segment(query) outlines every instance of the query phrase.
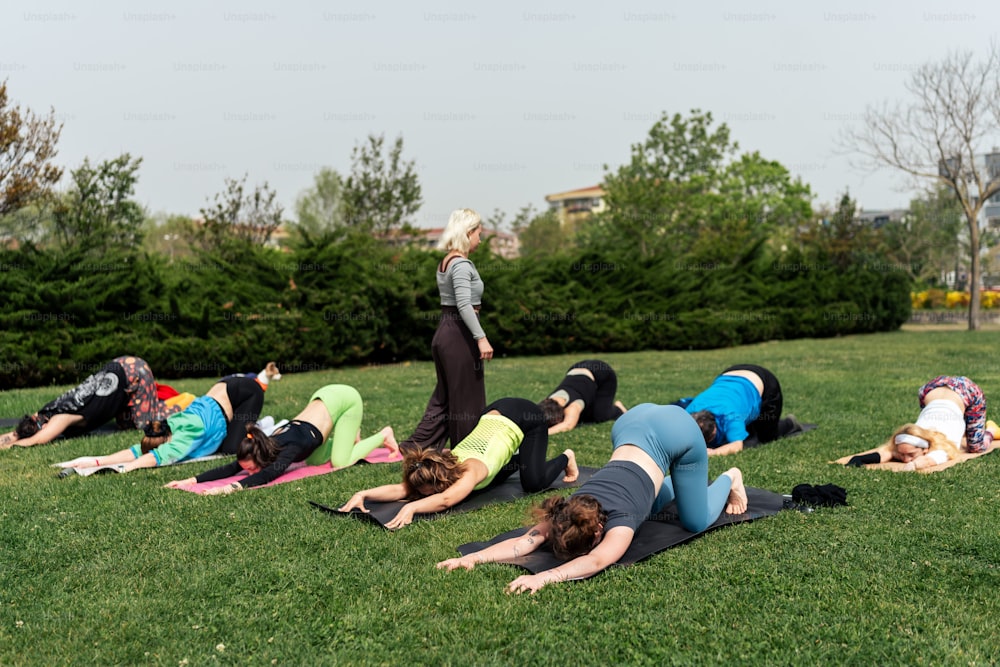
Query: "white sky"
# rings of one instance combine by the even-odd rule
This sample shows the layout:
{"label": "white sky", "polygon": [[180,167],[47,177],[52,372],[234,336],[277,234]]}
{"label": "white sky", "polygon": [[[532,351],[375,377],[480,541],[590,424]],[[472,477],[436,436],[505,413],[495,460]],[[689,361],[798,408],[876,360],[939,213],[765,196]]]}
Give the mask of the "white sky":
{"label": "white sky", "polygon": [[979,1],[931,2],[601,2],[315,2],[306,0],[222,2],[108,0],[100,3],[9,0],[0,5],[0,72],[13,102],[46,113],[51,106],[64,124],[57,161],[67,169],[127,152],[144,159],[136,196],[152,212],[196,214],[230,177],[271,184],[291,217],[294,200],[323,165],[348,174],[351,148],[372,132],[404,137],[404,156],[416,161],[425,200],[417,224],[440,227],[454,207],[473,207],[486,217],[497,207],[512,216],[525,203],[545,210],[544,195],[600,183],[605,163],[615,167],[628,160],[630,144],[642,141],[660,114],[704,109],[729,126],[739,146],[780,162],[814,188],[814,205],[835,202],[847,187],[865,209],[906,207],[914,188],[892,171],[862,172],[840,153],[835,139],[845,124],[858,121],[867,105],[905,98],[904,82],[915,67],[957,49],[985,52],[1000,27],[1000,3]]}

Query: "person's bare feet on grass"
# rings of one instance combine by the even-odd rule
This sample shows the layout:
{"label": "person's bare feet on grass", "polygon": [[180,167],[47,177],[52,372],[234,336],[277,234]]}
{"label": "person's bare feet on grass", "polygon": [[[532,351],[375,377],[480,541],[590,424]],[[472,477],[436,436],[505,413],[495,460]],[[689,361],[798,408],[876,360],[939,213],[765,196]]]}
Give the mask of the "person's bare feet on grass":
{"label": "person's bare feet on grass", "polygon": [[396,456],[401,454],[399,446],[394,434],[394,432],[391,426],[386,426],[381,431],[383,438],[383,446],[388,449],[389,449],[392,456]]}
{"label": "person's bare feet on grass", "polygon": [[570,449],[566,449],[563,453],[567,456],[568,460],[565,470],[563,481],[564,482],[568,483],[576,481],[579,475],[579,469],[576,460],[575,453]]}
{"label": "person's bare feet on grass", "polygon": [[746,512],[748,505],[748,496],[743,481],[742,471],[735,467],[728,470],[723,474],[727,475],[732,481],[730,492],[727,500],[727,504],[725,508],[725,513],[730,514],[741,514]]}
{"label": "person's bare feet on grass", "polygon": [[619,408],[622,412],[623,413],[627,412],[627,408],[626,407],[620,400],[616,400],[614,403],[615,406]]}

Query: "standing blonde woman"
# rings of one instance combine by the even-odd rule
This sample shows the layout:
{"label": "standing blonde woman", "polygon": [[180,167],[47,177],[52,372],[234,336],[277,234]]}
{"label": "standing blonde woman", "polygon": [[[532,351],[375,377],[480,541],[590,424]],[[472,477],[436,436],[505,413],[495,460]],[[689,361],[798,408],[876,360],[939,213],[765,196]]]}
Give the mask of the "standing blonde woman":
{"label": "standing blonde woman", "polygon": [[475,427],[485,407],[484,362],[492,358],[493,350],[479,321],[479,313],[484,287],[474,263],[467,257],[481,244],[482,222],[479,214],[470,209],[459,209],[452,212],[438,247],[448,253],[437,266],[437,281],[442,309],[439,324],[432,340],[432,355],[436,370],[437,382],[420,423],[410,437],[400,443],[401,450],[423,447],[443,448],[446,440],[453,446],[462,441]]}

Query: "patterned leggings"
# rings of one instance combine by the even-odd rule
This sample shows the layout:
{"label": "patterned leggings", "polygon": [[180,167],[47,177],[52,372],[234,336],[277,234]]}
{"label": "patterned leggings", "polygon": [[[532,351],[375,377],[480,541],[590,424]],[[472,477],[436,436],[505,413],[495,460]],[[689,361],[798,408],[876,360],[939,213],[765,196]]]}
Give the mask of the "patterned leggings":
{"label": "patterned leggings", "polygon": [[962,399],[966,407],[964,414],[966,426],[966,450],[971,453],[983,452],[988,448],[988,444],[984,439],[986,416],[986,402],[982,391],[979,386],[965,376],[938,376],[930,381],[921,388],[918,394],[921,408],[925,407],[925,396],[935,388],[945,387],[957,393]]}
{"label": "patterned leggings", "polygon": [[128,402],[121,412],[115,418],[120,429],[142,429],[152,421],[164,420],[169,416],[180,411],[180,406],[168,406],[158,398],[155,378],[147,362],[136,356],[122,356],[111,360],[122,368],[127,380],[125,390],[128,397]]}

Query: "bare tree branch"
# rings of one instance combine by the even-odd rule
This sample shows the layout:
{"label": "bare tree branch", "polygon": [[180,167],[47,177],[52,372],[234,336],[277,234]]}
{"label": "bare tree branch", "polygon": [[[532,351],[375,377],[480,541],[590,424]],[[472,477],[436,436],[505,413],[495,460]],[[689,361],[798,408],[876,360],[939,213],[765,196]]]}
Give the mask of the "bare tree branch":
{"label": "bare tree branch", "polygon": [[[965,214],[969,245],[970,285],[974,292],[980,284],[980,258],[985,238],[979,219],[988,199],[1000,191],[1000,48],[993,42],[984,60],[976,60],[974,52],[958,52],[950,54],[941,61],[924,64],[913,73],[905,86],[911,97],[908,103],[880,107],[868,106],[861,128],[847,128],[841,140],[873,165],[890,166],[918,180],[933,181],[947,186],[957,197]],[[978,329],[979,298],[970,298],[969,329]]]}

